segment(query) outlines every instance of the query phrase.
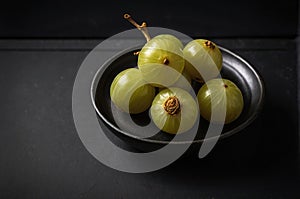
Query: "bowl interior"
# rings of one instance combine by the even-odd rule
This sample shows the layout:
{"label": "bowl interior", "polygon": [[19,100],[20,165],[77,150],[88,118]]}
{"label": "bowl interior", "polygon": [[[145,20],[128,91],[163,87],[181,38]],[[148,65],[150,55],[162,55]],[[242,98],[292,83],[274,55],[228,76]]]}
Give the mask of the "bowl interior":
{"label": "bowl interior", "polygon": [[[100,68],[95,77],[92,86],[92,98],[96,110],[100,119],[103,119],[105,124],[111,128],[112,126],[116,133],[120,133],[137,139],[141,138],[145,141],[155,142],[155,141],[168,143],[175,136],[159,130],[151,121],[148,110],[140,114],[130,115],[121,111],[111,103],[110,94],[110,86],[115,76],[124,69],[132,67],[136,67],[137,61],[137,56],[133,53],[139,50],[138,48],[136,49],[132,49],[115,56],[109,60]],[[220,47],[220,49],[223,55],[223,66],[221,72],[221,76],[234,82],[240,89],[244,98],[244,108],[239,118],[232,123],[224,125],[220,138],[223,138],[234,134],[240,131],[252,122],[261,108],[262,104],[264,90],[263,89],[263,85],[260,77],[250,64],[232,52],[224,48]],[[197,134],[194,140],[187,140],[186,136],[188,132],[179,135],[179,142],[202,142],[205,137],[208,127],[211,124],[200,116],[198,129],[196,124],[192,130],[196,128]],[[193,82],[193,87],[196,94],[201,85],[201,84]],[[136,127],[136,125],[143,127],[147,125],[147,127],[142,130]],[[153,131],[157,132],[155,135],[148,137]],[[128,122],[128,116],[132,119],[133,123]]]}

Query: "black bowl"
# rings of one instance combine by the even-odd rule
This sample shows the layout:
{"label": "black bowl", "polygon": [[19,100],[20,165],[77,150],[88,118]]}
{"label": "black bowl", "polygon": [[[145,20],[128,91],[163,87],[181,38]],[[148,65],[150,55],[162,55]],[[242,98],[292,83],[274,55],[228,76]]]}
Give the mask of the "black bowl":
{"label": "black bowl", "polygon": [[[98,116],[101,123],[108,127],[109,131],[107,135],[113,134],[120,138],[127,143],[140,151],[145,152],[156,150],[170,143],[175,135],[173,135],[157,130],[158,133],[150,137],[147,137],[147,130],[139,131],[135,125],[144,126],[149,124],[151,120],[147,112],[130,116],[135,124],[128,123],[128,114],[122,112],[111,103],[110,94],[110,86],[115,76],[121,71],[127,68],[136,67],[137,57],[133,53],[141,49],[135,46],[135,48],[126,50],[121,53],[114,56],[103,65],[96,73],[91,86],[91,99]],[[193,140],[189,140],[185,136],[187,132],[179,135],[179,140],[171,142],[171,144],[187,144],[198,147],[206,140],[220,139],[220,140],[238,133],[253,122],[262,108],[264,95],[264,88],[262,78],[252,66],[238,55],[222,47],[219,47],[223,56],[223,66],[221,72],[221,76],[234,82],[240,89],[243,95],[245,106],[239,118],[232,123],[224,125],[220,136],[205,137],[207,130],[210,123],[205,120],[200,118],[196,136]],[[196,92],[201,85],[196,84],[192,84]],[[150,125],[148,129],[152,132],[156,127]],[[117,117],[112,116],[117,114]]]}

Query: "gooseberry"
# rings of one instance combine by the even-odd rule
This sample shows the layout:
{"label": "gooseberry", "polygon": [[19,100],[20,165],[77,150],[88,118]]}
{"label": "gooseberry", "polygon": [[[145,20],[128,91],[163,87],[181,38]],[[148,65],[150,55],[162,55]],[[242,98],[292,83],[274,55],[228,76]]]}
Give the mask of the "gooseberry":
{"label": "gooseberry", "polygon": [[187,131],[192,128],[196,121],[198,117],[199,112],[197,103],[190,93],[180,88],[172,87],[163,90],[158,93],[155,97],[150,108],[151,117],[156,126],[161,130],[168,133],[173,134],[182,133]]}
{"label": "gooseberry", "polygon": [[[207,81],[200,89],[197,95],[200,112],[201,116],[205,119],[211,122],[222,123],[227,124],[232,122],[237,119],[240,115],[243,109],[244,103],[243,96],[241,90],[237,86],[237,85],[230,80],[222,78],[217,78]],[[214,117],[211,117],[214,111]]]}
{"label": "gooseberry", "polygon": [[160,35],[153,38],[144,45],[139,53],[138,58],[138,67],[141,71],[145,80],[153,85],[158,87],[169,86],[176,82],[179,78],[184,68],[185,61],[184,60],[181,45],[182,47],[181,41],[171,35]]}
{"label": "gooseberry", "polygon": [[135,114],[143,112],[149,108],[155,95],[155,88],[146,82],[144,80],[140,71],[136,68],[129,68],[124,70],[117,74],[112,83],[110,87],[110,96],[113,103],[119,108],[123,111],[133,114]]}
{"label": "gooseberry", "polygon": [[210,79],[217,77],[222,67],[222,62],[223,60],[221,51],[215,43],[209,40],[203,39],[196,39],[191,41],[185,46],[183,50],[183,54],[185,59],[185,67],[187,71],[191,74],[192,78],[200,82],[208,81]]}
{"label": "gooseberry", "polygon": [[128,14],[125,14],[124,17],[126,19],[142,32],[146,39],[147,43],[143,46],[141,50],[138,54],[138,68],[140,69],[144,79],[148,82],[154,86],[159,87],[167,87],[175,83],[179,78],[184,68],[185,61],[183,57],[183,51],[182,53],[183,44],[178,38],[173,35],[169,34],[161,34],[151,38],[147,30],[145,21],[140,25],[134,21],[132,17]]}

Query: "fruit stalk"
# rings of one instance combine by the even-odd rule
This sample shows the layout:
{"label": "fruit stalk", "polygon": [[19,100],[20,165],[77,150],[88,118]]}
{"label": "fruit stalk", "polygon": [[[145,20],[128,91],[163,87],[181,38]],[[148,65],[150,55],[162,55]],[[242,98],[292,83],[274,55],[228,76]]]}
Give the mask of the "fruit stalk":
{"label": "fruit stalk", "polygon": [[149,33],[147,29],[147,25],[146,22],[144,22],[140,25],[134,20],[133,19],[131,16],[132,15],[126,14],[124,14],[124,18],[130,22],[132,24],[139,30],[142,32],[147,41],[147,42],[151,40],[150,34]]}

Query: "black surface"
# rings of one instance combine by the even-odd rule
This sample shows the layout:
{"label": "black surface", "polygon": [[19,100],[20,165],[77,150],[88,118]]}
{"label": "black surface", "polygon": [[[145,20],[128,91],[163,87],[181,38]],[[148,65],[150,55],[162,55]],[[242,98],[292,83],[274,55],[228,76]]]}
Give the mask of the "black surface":
{"label": "black surface", "polygon": [[0,100],[1,120],[0,159],[0,198],[187,198],[299,198],[300,175],[299,152],[297,80],[297,63],[296,40],[292,39],[277,38],[219,39],[215,38],[214,41],[240,55],[252,64],[261,74],[265,81],[266,91],[266,99],[264,108],[258,119],[241,134],[218,144],[210,154],[204,159],[183,158],[163,169],[155,172],[144,174],[131,174],[115,171],[101,164],[89,154],[82,144],[76,132],[72,117],[71,102],[73,84],[80,65],[90,49],[101,41],[93,40],[0,40],[0,64],[1,68],[0,79],[1,96]]}
{"label": "black surface", "polygon": [[180,1],[176,2],[167,0],[163,1],[97,1],[81,1],[77,0],[67,1],[47,0],[37,1],[29,0],[27,1],[5,1],[0,8],[0,37],[11,38],[22,38],[26,37],[35,38],[101,38],[108,37],[123,31],[133,28],[133,26],[123,19],[123,14],[129,13],[140,23],[145,20],[150,26],[169,28],[177,30],[193,37],[257,37],[293,37],[297,35],[298,12],[298,0],[283,1],[249,0],[244,1],[236,0],[217,1],[199,0]]}

